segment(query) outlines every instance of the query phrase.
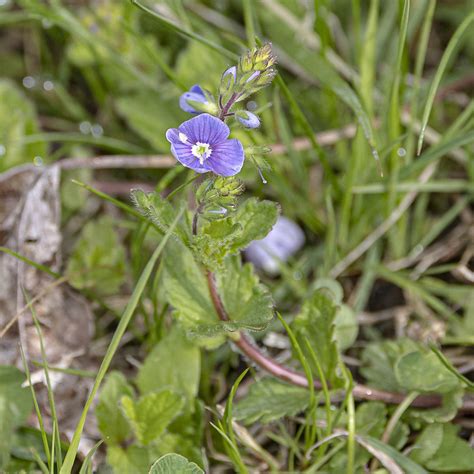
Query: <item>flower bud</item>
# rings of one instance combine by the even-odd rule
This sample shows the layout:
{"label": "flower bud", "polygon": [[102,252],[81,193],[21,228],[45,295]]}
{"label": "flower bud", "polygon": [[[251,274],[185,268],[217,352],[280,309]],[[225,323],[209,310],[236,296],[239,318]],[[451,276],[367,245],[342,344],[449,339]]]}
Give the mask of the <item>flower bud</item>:
{"label": "flower bud", "polygon": [[193,114],[208,113],[212,115],[216,115],[218,111],[217,105],[214,102],[211,95],[205,91],[198,85],[194,85],[188,92],[183,93],[180,97],[179,102],[180,108],[186,112]]}
{"label": "flower bud", "polygon": [[243,110],[240,110],[235,112],[235,117],[239,123],[243,125],[246,128],[252,129],[257,128],[260,126],[260,121],[258,117],[254,114],[251,112]]}
{"label": "flower bud", "polygon": [[236,66],[232,66],[225,71],[222,76],[220,86],[220,91],[221,93],[225,93],[231,90],[233,87],[236,81],[237,75],[237,68]]}

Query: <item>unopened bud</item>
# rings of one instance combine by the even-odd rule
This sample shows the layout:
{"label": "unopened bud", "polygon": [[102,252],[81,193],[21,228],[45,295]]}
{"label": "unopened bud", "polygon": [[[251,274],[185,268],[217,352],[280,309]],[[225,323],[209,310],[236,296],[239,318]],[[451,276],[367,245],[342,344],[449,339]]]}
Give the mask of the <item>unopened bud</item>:
{"label": "unopened bud", "polygon": [[258,117],[254,114],[251,112],[243,110],[240,110],[235,112],[235,117],[244,127],[252,129],[257,128],[260,126],[260,121]]}

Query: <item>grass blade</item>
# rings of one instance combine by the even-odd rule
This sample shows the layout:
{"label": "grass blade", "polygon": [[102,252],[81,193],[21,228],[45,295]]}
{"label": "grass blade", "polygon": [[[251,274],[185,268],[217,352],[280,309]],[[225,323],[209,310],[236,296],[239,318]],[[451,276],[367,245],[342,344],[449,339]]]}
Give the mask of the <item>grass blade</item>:
{"label": "grass blade", "polygon": [[449,42],[447,47],[443,54],[438,68],[431,84],[424,110],[422,120],[422,124],[417,147],[417,156],[421,153],[425,133],[432,108],[439,85],[450,60],[454,54],[461,40],[464,33],[474,20],[474,10],[471,14],[467,16],[458,28]]}

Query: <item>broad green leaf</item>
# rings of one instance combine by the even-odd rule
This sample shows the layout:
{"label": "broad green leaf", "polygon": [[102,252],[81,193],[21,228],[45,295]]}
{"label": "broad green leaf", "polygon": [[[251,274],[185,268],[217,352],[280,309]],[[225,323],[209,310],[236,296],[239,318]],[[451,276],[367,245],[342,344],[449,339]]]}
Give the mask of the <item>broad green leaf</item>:
{"label": "broad green leaf", "polygon": [[107,215],[94,221],[88,222],[84,227],[78,240],[68,263],[66,273],[70,283],[74,288],[90,290],[102,295],[108,295],[117,293],[125,278],[125,252],[114,227],[113,220]]}
{"label": "broad green leaf", "polygon": [[196,256],[206,266],[213,269],[219,268],[222,264],[224,258],[230,254],[235,254],[240,250],[248,246],[252,241],[261,239],[269,233],[276,221],[279,212],[277,204],[269,201],[261,201],[255,198],[250,198],[243,202],[234,214],[226,218],[212,221],[201,226],[199,234],[193,241]]}
{"label": "broad green leaf", "polygon": [[395,392],[403,390],[395,376],[394,371],[394,366],[399,357],[405,354],[418,350],[419,346],[414,341],[407,339],[401,339],[397,341],[387,341],[372,343],[367,346],[362,353],[362,366],[360,371],[367,381],[368,385],[381,389]]}
{"label": "broad green leaf", "polygon": [[204,474],[204,472],[199,466],[194,463],[189,461],[184,457],[180,455],[174,453],[170,453],[163,456],[154,463],[150,469],[149,474]]}
{"label": "broad green leaf", "polygon": [[23,93],[14,83],[1,78],[0,83],[0,172],[17,165],[30,162],[37,156],[45,159],[46,149],[44,143],[23,144],[23,138],[29,135],[39,132],[37,121],[36,113],[33,106]]}
{"label": "broad green leaf", "polygon": [[464,392],[461,388],[452,392],[447,393],[442,395],[442,404],[438,407],[427,409],[411,409],[406,416],[411,420],[415,420],[418,424],[421,420],[424,423],[447,422],[453,419],[457,414],[459,409],[462,405]]}
{"label": "broad green leaf", "polygon": [[398,383],[405,391],[432,392],[447,393],[461,387],[460,382],[457,377],[448,370],[441,362],[433,352],[427,352],[416,351],[401,356],[397,361],[394,368],[395,375]]}
{"label": "broad green leaf", "polygon": [[113,472],[123,474],[144,474],[148,473],[150,464],[150,455],[149,450],[145,447],[135,446],[133,445],[127,448],[123,448],[117,445],[109,445],[107,449],[107,463],[113,468]]}
{"label": "broad green leaf", "polygon": [[145,394],[163,389],[169,389],[185,396],[189,402],[196,397],[199,385],[200,375],[200,349],[188,340],[182,330],[176,324],[167,335],[162,339],[158,343],[147,357],[144,363],[138,373],[136,381],[141,393]]}
{"label": "broad green leaf", "polygon": [[237,420],[241,420],[246,424],[251,424],[257,421],[264,423],[268,423],[279,419],[285,416],[293,416],[303,411],[307,408],[309,401],[309,390],[287,384],[271,378],[265,378],[252,384],[246,397],[239,401],[234,408],[234,415]]}
{"label": "broad green leaf", "polygon": [[[164,232],[166,232],[174,220],[176,215],[176,212],[169,201],[162,198],[157,192],[146,193],[138,189],[131,192],[131,199],[142,215],[146,217],[160,229]],[[186,241],[187,238],[185,230],[183,225],[177,224],[175,232],[180,238]]]}
{"label": "broad green leaf", "polygon": [[279,209],[276,203],[269,201],[260,201],[256,198],[250,198],[245,201],[238,209],[232,218],[235,224],[241,225],[241,231],[235,237],[230,250],[235,252],[248,246],[254,240],[258,240],[264,238],[270,231],[274,225],[278,217]]}
{"label": "broad green leaf", "polygon": [[268,291],[259,281],[258,277],[254,274],[252,264],[241,264],[240,257],[230,257],[225,261],[225,266],[217,275],[217,283],[224,306],[232,322],[237,323],[237,327],[253,330],[264,330],[273,316],[273,304],[271,296]]}
{"label": "broad green leaf", "polygon": [[0,366],[0,469],[8,464],[10,457],[10,450],[12,446],[12,437],[16,427],[25,422],[33,407],[33,403],[30,390],[22,387],[25,377],[23,373],[15,367],[9,366]]}
{"label": "broad green leaf", "polygon": [[200,228],[199,234],[193,240],[193,249],[196,256],[206,267],[214,269],[221,266],[224,258],[231,252],[233,243],[238,233],[242,230],[240,225],[235,223],[233,219],[231,217],[204,223]]}
{"label": "broad green leaf", "polygon": [[159,392],[149,393],[143,396],[137,401],[128,396],[122,397],[121,401],[124,412],[131,424],[138,440],[143,445],[148,445],[159,437],[176,416],[178,416],[183,406],[184,402],[183,398],[179,395],[169,390],[164,390]]}
{"label": "broad green leaf", "polygon": [[105,440],[111,443],[119,443],[124,441],[130,436],[130,426],[128,421],[120,409],[120,401],[123,396],[133,396],[133,388],[128,383],[124,375],[118,371],[114,371],[109,374],[100,393],[95,411],[97,419],[98,427]]}
{"label": "broad green leaf", "polygon": [[335,337],[338,347],[341,352],[351,347],[357,338],[358,332],[358,325],[356,316],[353,310],[348,305],[340,304],[337,309],[336,315],[334,320],[335,332]]}
{"label": "broad green leaf", "polygon": [[[219,320],[211,301],[206,279],[202,270],[195,261],[191,252],[181,242],[173,241],[168,245],[164,260],[164,269],[162,281],[167,300],[175,309],[175,314],[182,323],[186,330],[193,330],[200,324],[217,324]],[[217,343],[223,342],[222,341],[213,341]]]}
{"label": "broad green leaf", "polygon": [[460,427],[449,424],[436,424],[428,425],[423,431],[418,438],[410,453],[411,459],[423,465],[431,471],[438,472],[470,472],[474,471],[474,451],[470,445],[464,440],[457,436]]}
{"label": "broad green leaf", "polygon": [[[338,363],[339,357],[335,334],[335,320],[337,309],[331,300],[320,291],[316,291],[304,304],[299,314],[295,317],[292,327],[298,340],[302,341],[306,338],[313,349],[326,378],[334,388],[343,384],[343,380],[336,374],[336,368]],[[304,343],[300,343],[307,360],[312,364],[312,372],[316,375],[318,371]]]}

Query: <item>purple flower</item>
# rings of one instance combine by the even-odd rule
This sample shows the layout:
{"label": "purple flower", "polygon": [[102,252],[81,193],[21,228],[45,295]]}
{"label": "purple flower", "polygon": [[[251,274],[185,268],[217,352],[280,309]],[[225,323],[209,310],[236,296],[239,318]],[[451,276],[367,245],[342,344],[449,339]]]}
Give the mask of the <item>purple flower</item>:
{"label": "purple flower", "polygon": [[263,239],[254,241],[249,245],[245,251],[245,257],[257,267],[261,268],[270,274],[275,275],[279,273],[280,262],[285,262],[303,246],[305,239],[304,233],[297,224],[284,216],[280,216],[275,225],[268,235]]}
{"label": "purple flower", "polygon": [[254,114],[253,113],[248,111],[240,110],[235,113],[235,117],[238,121],[240,123],[245,127],[250,129],[257,128],[260,126],[260,121],[258,117]]}
{"label": "purple flower", "polygon": [[202,103],[203,104],[207,104],[208,100],[202,88],[198,85],[194,85],[190,90],[191,91],[186,92],[181,95],[179,100],[179,104],[182,110],[186,112],[194,114],[199,114],[203,112],[196,110],[193,106],[192,102]]}
{"label": "purple flower", "polygon": [[199,173],[211,172],[223,176],[233,176],[241,170],[244,162],[244,154],[243,147],[240,141],[236,139],[228,139],[230,131],[228,126],[222,121],[211,115],[204,113],[182,123],[179,128],[168,129],[165,136],[171,144],[171,152],[181,164]]}

